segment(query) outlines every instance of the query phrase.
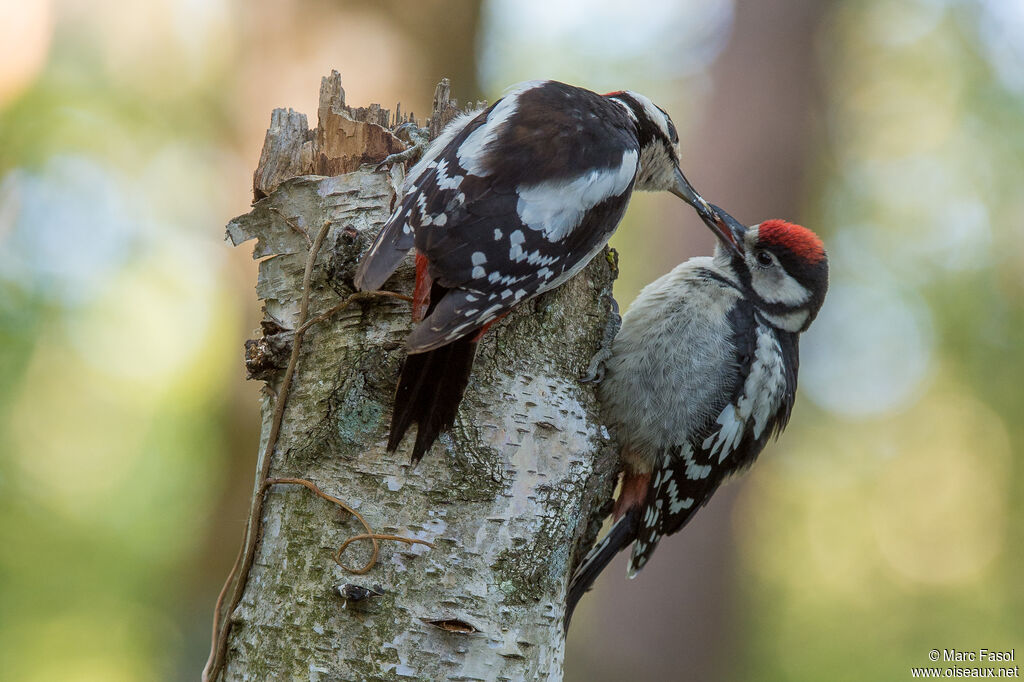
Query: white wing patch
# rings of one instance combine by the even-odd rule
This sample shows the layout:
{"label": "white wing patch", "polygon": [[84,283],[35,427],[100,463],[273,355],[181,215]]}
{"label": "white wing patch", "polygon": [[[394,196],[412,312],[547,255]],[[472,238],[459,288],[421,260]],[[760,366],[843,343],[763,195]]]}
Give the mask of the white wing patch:
{"label": "white wing patch", "polygon": [[463,129],[480,114],[480,110],[476,109],[457,116],[447,125],[441,133],[430,145],[422,157],[409,172],[403,184],[403,194],[408,194],[412,187],[418,183],[424,173],[437,165],[436,158]]}
{"label": "white wing patch", "polygon": [[435,173],[435,181],[438,189],[445,190],[453,190],[458,188],[464,179],[463,175],[456,175],[449,177],[447,174],[447,160],[442,159],[437,165]]}
{"label": "white wing patch", "polygon": [[[682,510],[691,508],[694,503],[693,497],[679,498],[679,492],[674,479],[670,479],[667,486],[666,491],[668,495],[669,507],[669,511],[674,515],[678,515]],[[656,504],[660,508],[662,500],[658,499]]]}
{"label": "white wing patch", "polygon": [[485,155],[485,149],[496,140],[503,124],[514,114],[518,107],[518,98],[522,93],[539,86],[548,81],[537,80],[522,83],[515,86],[500,100],[490,112],[485,123],[470,134],[458,148],[457,155],[460,166],[470,174],[482,177],[489,175],[490,171],[484,163]]}
{"label": "white wing patch", "polygon": [[689,480],[700,480],[708,477],[712,469],[712,465],[698,465],[695,460],[693,450],[689,443],[682,444],[682,454],[686,465],[685,474]]}
{"label": "white wing patch", "polygon": [[511,246],[509,254],[509,259],[513,262],[519,262],[526,259],[527,255],[523,250],[521,245],[525,242],[525,236],[521,230],[515,230],[509,237]]}
{"label": "white wing patch", "polygon": [[754,358],[741,395],[737,402],[726,406],[715,421],[721,427],[705,439],[702,446],[712,457],[717,454],[719,464],[739,446],[749,422],[753,418],[753,437],[759,438],[776,410],[786,389],[785,371],[781,349],[775,336],[771,330],[759,325],[757,329],[757,337]]}
{"label": "white wing patch", "polygon": [[571,180],[546,181],[532,185],[518,185],[517,213],[524,224],[532,229],[543,233],[550,242],[558,242],[579,225],[587,211],[609,198],[620,195],[626,191],[636,174],[638,165],[638,153],[634,149],[623,152],[622,162],[618,168],[593,169]]}

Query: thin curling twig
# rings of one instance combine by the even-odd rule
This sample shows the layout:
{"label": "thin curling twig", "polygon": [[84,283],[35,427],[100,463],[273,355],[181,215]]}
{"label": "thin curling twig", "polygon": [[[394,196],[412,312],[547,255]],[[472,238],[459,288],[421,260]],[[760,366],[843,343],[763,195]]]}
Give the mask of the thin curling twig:
{"label": "thin curling twig", "polygon": [[376,557],[375,553],[362,569],[355,569],[348,566],[341,562],[341,557],[344,552],[351,543],[361,540],[368,539],[372,540],[376,549],[377,544],[377,540],[387,540],[401,542],[411,545],[416,544],[424,545],[433,549],[434,545],[428,541],[387,534],[380,534],[372,532],[356,535],[349,538],[337,549],[333,556],[335,562],[341,567],[347,571],[354,574],[364,574],[370,571],[375,563]]}
{"label": "thin curling twig", "polygon": [[[213,645],[202,675],[203,682],[214,682],[223,668],[231,622],[230,617],[242,599],[247,577],[253,562],[260,533],[260,522],[265,499],[265,491],[273,454],[278,439],[291,382],[295,372],[304,334],[313,325],[344,309],[354,302],[380,295],[410,300],[405,296],[391,292],[367,292],[354,294],[328,311],[307,322],[311,280],[316,259],[330,228],[330,222],[324,222],[310,246],[303,277],[299,312],[292,350],[275,406],[266,447],[262,455],[259,480],[260,485],[251,505],[247,521],[245,541],[239,557],[228,576],[217,602],[213,625],[214,633],[212,637]],[[221,609],[228,586],[234,584],[228,606],[221,618]],[[378,548],[375,538],[373,560],[377,557]],[[372,561],[365,570],[373,566]],[[364,522],[364,526],[369,530],[369,526]]]}
{"label": "thin curling twig", "polygon": [[220,621],[221,621],[224,599],[241,564],[244,554],[244,545],[239,547],[236,558],[227,578],[218,595],[215,606],[212,629],[210,658],[209,657],[203,672],[203,680],[206,681],[206,675],[218,645],[218,640],[221,628]]}
{"label": "thin curling twig", "polygon": [[[433,548],[433,544],[427,541],[386,534],[375,533],[371,526],[360,513],[339,499],[322,491],[315,483],[306,479],[290,478],[269,478],[264,481],[263,490],[275,484],[294,484],[303,486],[319,497],[335,504],[357,518],[367,532],[352,537],[346,540],[333,555],[334,560],[341,567],[352,574],[366,574],[375,564],[379,554],[379,547],[378,540],[389,540],[411,544],[420,544]],[[340,561],[340,557],[346,548],[353,542],[364,539],[368,539],[372,541],[373,548],[371,556],[366,565],[359,569],[351,568]]]}

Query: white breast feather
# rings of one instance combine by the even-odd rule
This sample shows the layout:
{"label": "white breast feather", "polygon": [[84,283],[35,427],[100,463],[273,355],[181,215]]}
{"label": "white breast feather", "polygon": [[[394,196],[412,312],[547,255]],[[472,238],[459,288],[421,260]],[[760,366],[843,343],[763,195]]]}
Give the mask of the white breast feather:
{"label": "white breast feather", "polygon": [[[727,314],[739,296],[739,292],[699,275],[698,270],[715,268],[711,258],[693,258],[647,286],[624,316],[621,330],[614,342],[604,381],[598,387],[609,420],[618,425],[624,455],[638,471],[652,471],[655,457],[687,442],[696,428],[717,416],[723,394],[730,395],[737,378],[733,358],[735,354]],[[693,462],[692,478],[704,477],[710,472]]]}

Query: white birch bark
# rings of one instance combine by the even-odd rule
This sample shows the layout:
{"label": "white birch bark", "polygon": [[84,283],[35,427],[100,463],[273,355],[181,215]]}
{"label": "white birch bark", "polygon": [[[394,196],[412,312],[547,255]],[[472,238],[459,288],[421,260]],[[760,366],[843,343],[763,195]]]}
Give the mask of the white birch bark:
{"label": "white birch bark", "polygon": [[[394,390],[410,324],[409,304],[392,298],[357,303],[306,332],[270,467],[270,477],[307,478],[360,511],[376,531],[430,541],[434,548],[383,541],[377,564],[365,575],[349,574],[332,560],[332,553],[346,538],[364,531],[356,521],[297,485],[270,487],[262,515],[262,534],[240,603],[232,614],[223,679],[398,680],[557,680],[562,678],[564,597],[571,567],[584,542],[594,538],[613,483],[617,459],[607,433],[600,422],[592,387],[578,381],[602,343],[610,317],[614,260],[606,253],[558,291],[523,305],[491,331],[480,344],[471,379],[453,434],[443,436],[415,470],[408,465],[410,437],[397,454],[384,452]],[[319,130],[307,131],[304,115],[276,110],[255,182],[259,200],[250,212],[231,221],[227,231],[234,244],[257,238],[254,258],[261,259],[257,292],[265,307],[264,338],[246,348],[250,371],[269,382],[263,398],[263,452],[296,321],[308,243],[326,220],[331,226],[314,268],[308,316],[313,317],[348,297],[357,260],[390,213],[400,172],[377,172],[364,160],[399,148],[379,130],[350,125],[339,81],[334,75],[322,87]],[[373,146],[351,172],[333,177],[291,174],[351,166],[352,149],[330,148],[330,132]],[[343,584],[379,589],[383,596],[347,602],[336,589]],[[411,257],[386,286],[395,291],[412,293]],[[369,542],[356,542],[342,559],[350,566],[361,566],[369,555]],[[387,112],[370,108],[369,120],[387,121]]]}

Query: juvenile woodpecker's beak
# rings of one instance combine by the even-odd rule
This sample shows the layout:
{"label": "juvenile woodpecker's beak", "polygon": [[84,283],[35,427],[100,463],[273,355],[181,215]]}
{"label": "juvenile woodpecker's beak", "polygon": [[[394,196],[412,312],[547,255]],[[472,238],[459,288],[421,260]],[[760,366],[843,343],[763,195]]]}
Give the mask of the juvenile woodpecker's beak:
{"label": "juvenile woodpecker's beak", "polygon": [[678,167],[675,168],[675,184],[669,191],[682,199],[695,208],[702,219],[706,222],[710,219],[713,219],[713,211],[707,201],[694,189]]}
{"label": "juvenile woodpecker's beak", "polygon": [[705,223],[718,237],[722,243],[736,255],[743,256],[743,246],[746,227],[719,207],[715,205],[709,205],[709,216],[701,216]]}

